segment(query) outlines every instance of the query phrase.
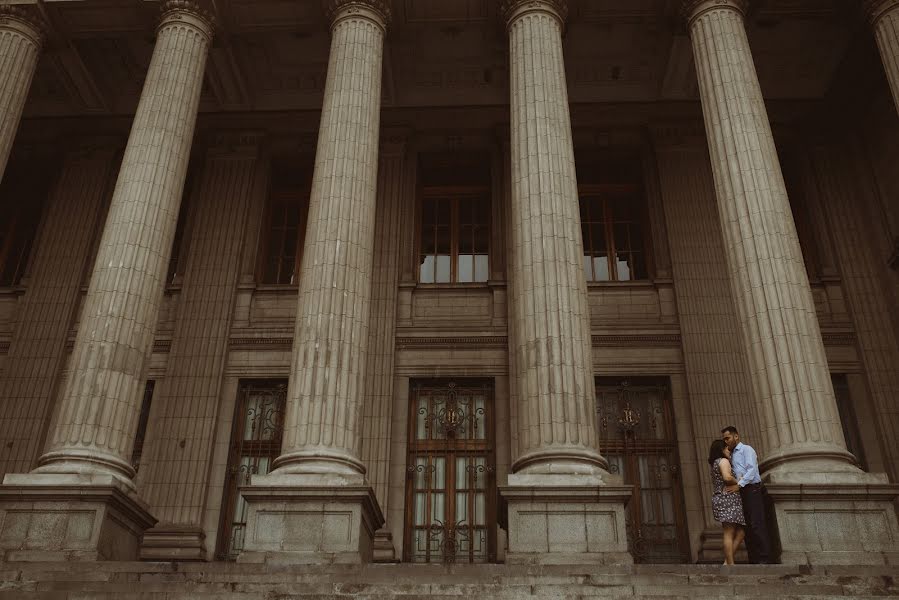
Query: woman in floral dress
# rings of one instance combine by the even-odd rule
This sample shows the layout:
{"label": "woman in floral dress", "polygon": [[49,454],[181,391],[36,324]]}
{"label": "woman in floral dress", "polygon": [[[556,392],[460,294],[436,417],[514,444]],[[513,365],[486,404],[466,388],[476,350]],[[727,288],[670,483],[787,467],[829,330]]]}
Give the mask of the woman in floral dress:
{"label": "woman in floral dress", "polygon": [[723,525],[723,545],[725,557],[724,565],[733,565],[735,552],[745,537],[745,527],[746,523],[736,478],[733,475],[730,460],[730,451],[723,440],[717,439],[711,445],[708,459],[714,489],[712,499],[713,517]]}

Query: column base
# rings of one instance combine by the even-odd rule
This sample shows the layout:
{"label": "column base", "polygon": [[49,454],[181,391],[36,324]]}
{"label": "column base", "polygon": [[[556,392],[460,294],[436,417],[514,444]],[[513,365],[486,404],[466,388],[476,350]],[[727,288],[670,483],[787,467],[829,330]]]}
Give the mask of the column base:
{"label": "column base", "polygon": [[550,474],[528,475],[509,475],[509,485],[500,488],[500,493],[508,505],[508,549],[506,555],[506,564],[632,564],[633,560],[628,550],[624,508],[634,492],[632,486],[614,485],[603,485],[600,476]]}
{"label": "column base", "polygon": [[765,476],[765,485],[774,507],[781,550],[780,561],[785,564],[843,565],[866,565],[899,564],[899,528],[894,501],[899,495],[899,485],[889,484],[885,474],[857,473],[772,473]]}
{"label": "column base", "polygon": [[205,532],[198,527],[180,526],[167,524],[157,526],[145,532],[140,549],[140,559],[151,561],[203,561],[207,558],[205,546]]}
{"label": "column base", "polygon": [[32,474],[7,474],[0,489],[0,555],[4,561],[90,561],[101,560],[124,561],[137,560],[142,534],[155,524],[157,520],[149,513],[147,505],[132,493],[116,478],[108,475]]}
{"label": "column base", "polygon": [[358,564],[372,562],[375,533],[385,522],[373,490],[361,476],[310,474],[252,476],[250,485],[239,489],[247,504],[247,523],[244,549],[238,558],[238,562],[277,564]]}

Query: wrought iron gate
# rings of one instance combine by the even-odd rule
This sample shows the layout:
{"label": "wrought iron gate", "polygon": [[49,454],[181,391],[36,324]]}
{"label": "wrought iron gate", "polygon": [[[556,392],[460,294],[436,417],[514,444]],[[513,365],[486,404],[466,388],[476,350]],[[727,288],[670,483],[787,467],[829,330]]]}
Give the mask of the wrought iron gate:
{"label": "wrought iron gate", "polygon": [[495,562],[495,477],[493,403],[492,380],[465,379],[449,381],[430,380],[413,382],[411,392],[408,444],[404,560],[408,562]]}
{"label": "wrought iron gate", "polygon": [[246,503],[239,493],[239,487],[248,484],[251,475],[268,473],[275,458],[280,454],[283,430],[283,413],[286,399],[287,379],[273,380],[247,380],[240,383],[233,424],[222,511],[222,516],[217,554],[220,559],[234,560],[243,549],[246,524]]}
{"label": "wrought iron gate", "polygon": [[622,380],[613,378],[597,378],[597,427],[602,455],[608,460],[610,473],[622,475],[625,483],[635,486],[634,496],[627,508],[627,529],[629,546],[636,562],[655,563],[674,563],[687,562],[689,554],[685,532],[685,521],[677,445],[667,381],[655,379]]}

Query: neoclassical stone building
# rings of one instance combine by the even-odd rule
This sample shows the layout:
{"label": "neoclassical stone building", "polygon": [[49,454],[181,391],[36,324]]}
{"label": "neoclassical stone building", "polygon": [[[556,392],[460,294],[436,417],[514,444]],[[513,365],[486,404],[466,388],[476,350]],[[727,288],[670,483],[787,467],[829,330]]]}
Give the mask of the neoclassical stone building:
{"label": "neoclassical stone building", "polygon": [[602,563],[718,561],[719,530],[711,515],[707,448],[723,426],[734,423],[760,454],[784,563],[896,564],[899,548],[895,503],[899,490],[899,257],[899,1],[887,0],[226,0],[212,5],[188,0],[13,0],[0,6],[0,543],[5,560],[234,560],[248,562],[417,562]]}

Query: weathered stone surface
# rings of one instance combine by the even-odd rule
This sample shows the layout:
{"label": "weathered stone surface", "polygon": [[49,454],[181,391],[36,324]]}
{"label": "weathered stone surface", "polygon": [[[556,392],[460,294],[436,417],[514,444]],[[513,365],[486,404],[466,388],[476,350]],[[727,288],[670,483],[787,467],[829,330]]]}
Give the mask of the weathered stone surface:
{"label": "weathered stone surface", "polygon": [[894,567],[864,567],[802,568],[778,566],[756,567],[740,565],[734,567],[683,565],[592,566],[585,575],[585,566],[463,565],[348,565],[286,566],[222,563],[98,563],[91,571],[76,563],[6,564],[4,583],[0,585],[0,599],[33,600],[47,598],[106,600],[128,598],[244,600],[252,598],[305,599],[458,598],[464,596],[489,599],[682,598],[691,600],[781,598],[799,599],[844,598],[879,598],[899,595],[894,579]]}

